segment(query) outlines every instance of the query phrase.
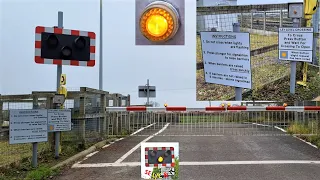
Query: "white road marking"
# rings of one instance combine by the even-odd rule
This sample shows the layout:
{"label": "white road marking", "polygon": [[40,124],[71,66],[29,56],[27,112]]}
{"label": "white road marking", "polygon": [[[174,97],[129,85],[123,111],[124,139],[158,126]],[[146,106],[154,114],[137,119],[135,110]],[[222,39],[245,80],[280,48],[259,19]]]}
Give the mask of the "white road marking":
{"label": "white road marking", "polygon": [[301,160],[271,160],[269,161],[220,161],[202,162],[180,162],[179,165],[187,165],[191,166],[202,165],[254,165],[273,164],[320,164],[320,161]]}
{"label": "white road marking", "polygon": [[[271,160],[269,161],[220,161],[190,162],[180,162],[179,165],[182,166],[204,166],[223,165],[251,165],[278,164],[320,164],[320,161],[302,160]],[[105,163],[85,164],[76,164],[71,167],[74,168],[90,168],[109,167],[127,167],[125,166],[135,167],[140,166],[141,162],[125,162],[123,163]]]}
{"label": "white road marking", "polygon": [[140,132],[145,129],[150,127],[156,124],[157,123],[152,123],[154,124],[151,124],[145,127],[143,127],[136,131],[129,135],[132,136]]}
{"label": "white road marking", "polygon": [[317,149],[319,148],[315,145],[300,138],[296,136],[292,136],[299,140]]}
{"label": "white road marking", "polygon": [[113,145],[113,142],[109,142],[111,143],[105,145],[105,146],[102,147],[103,149],[111,145],[112,143]]}
{"label": "white road marking", "polygon": [[251,124],[256,125],[266,127],[272,127],[269,125],[261,124],[257,123],[253,123]]}
{"label": "white road marking", "polygon": [[78,163],[82,163],[81,162],[86,160],[90,157],[99,152],[100,151],[97,151],[93,152],[85,156],[83,160],[78,162]]}
{"label": "white road marking", "polygon": [[[84,158],[73,165],[79,164],[84,161],[88,159],[90,157],[99,152],[100,151],[96,151],[94,152],[89,154]],[[115,143],[116,142],[123,140],[125,138],[119,138],[112,142],[109,142],[109,144],[107,144],[102,147],[103,149],[106,148],[111,145]],[[145,127],[143,127],[136,131],[131,134],[130,135],[130,136],[134,135],[143,130],[146,128],[147,128],[157,123],[152,123],[154,124],[151,124]]]}
{"label": "white road marking", "polygon": [[86,158],[88,158],[99,152],[100,151],[96,151],[91,153],[87,155],[86,154]]}
{"label": "white road marking", "polygon": [[138,144],[130,150],[116,161],[115,163],[120,163],[130,155],[142,145],[140,144],[146,142],[155,136],[163,132],[169,125],[169,123],[167,123],[162,129],[150,136],[145,139]]}
{"label": "white road marking", "polygon": [[286,133],[287,131],[282,128],[281,128],[277,126],[275,126],[275,128],[281,131]]}

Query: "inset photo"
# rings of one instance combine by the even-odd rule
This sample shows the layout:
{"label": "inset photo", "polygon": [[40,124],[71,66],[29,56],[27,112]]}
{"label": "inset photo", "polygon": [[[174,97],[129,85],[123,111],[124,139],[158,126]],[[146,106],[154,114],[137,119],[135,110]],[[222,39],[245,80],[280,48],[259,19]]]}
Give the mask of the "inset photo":
{"label": "inset photo", "polygon": [[[195,61],[196,65],[196,93],[197,101],[267,101],[286,102],[315,101],[320,98],[320,74],[319,70],[320,58],[318,47],[320,42],[318,37],[314,38],[314,32],[318,27],[315,28],[297,21],[293,21],[290,17],[299,15],[294,13],[302,9],[303,4],[301,3],[291,5],[285,4],[261,4],[237,5],[237,1],[223,1],[218,2],[207,0],[199,0],[197,3],[197,39],[196,52],[197,56]],[[308,22],[313,22],[310,18]]]}
{"label": "inset photo", "polygon": [[145,0],[136,0],[136,19],[136,42],[135,40],[136,45],[185,45],[185,0],[151,0],[153,1]]}

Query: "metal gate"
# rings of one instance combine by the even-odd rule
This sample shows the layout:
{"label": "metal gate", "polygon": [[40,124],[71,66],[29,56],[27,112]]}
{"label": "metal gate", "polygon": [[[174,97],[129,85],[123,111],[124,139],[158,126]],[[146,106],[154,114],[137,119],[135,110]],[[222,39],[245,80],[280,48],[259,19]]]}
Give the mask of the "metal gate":
{"label": "metal gate", "polygon": [[234,136],[279,136],[296,135],[311,136],[319,134],[320,106],[281,107],[283,106],[269,107],[236,106],[238,107],[215,107],[197,108],[175,107],[160,108],[144,107],[111,107],[107,108],[109,124],[109,135],[117,135],[126,133],[134,136],[223,136],[227,135]]}

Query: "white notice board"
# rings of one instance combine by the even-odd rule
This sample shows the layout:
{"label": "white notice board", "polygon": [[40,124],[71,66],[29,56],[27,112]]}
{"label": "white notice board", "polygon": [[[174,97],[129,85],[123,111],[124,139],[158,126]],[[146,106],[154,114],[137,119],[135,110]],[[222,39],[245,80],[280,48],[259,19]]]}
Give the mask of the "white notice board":
{"label": "white notice board", "polygon": [[252,88],[252,74],[251,69],[250,46],[250,37],[249,33],[237,32],[200,32],[201,39],[205,78],[205,82],[210,83],[226,85],[236,87],[240,87],[250,89]]}
{"label": "white notice board", "polygon": [[48,132],[65,131],[70,131],[71,129],[71,109],[51,109],[49,110],[48,111]]}
{"label": "white notice board", "polygon": [[9,139],[9,144],[27,143],[40,142],[44,142],[48,140],[47,125],[47,110],[43,109],[39,109],[39,110],[34,109],[30,110],[29,109],[27,110],[10,110]]}
{"label": "white notice board", "polygon": [[281,60],[299,61],[306,62],[312,62],[313,46],[313,28],[279,28],[278,40],[279,42],[279,52],[278,52],[280,61]]}

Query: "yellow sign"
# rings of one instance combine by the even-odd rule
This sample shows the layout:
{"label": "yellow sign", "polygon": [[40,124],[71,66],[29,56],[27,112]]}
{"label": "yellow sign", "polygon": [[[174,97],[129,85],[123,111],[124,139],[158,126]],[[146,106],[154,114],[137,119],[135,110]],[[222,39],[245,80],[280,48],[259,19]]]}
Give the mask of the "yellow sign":
{"label": "yellow sign", "polygon": [[66,74],[61,74],[60,83],[60,85],[66,85]]}

